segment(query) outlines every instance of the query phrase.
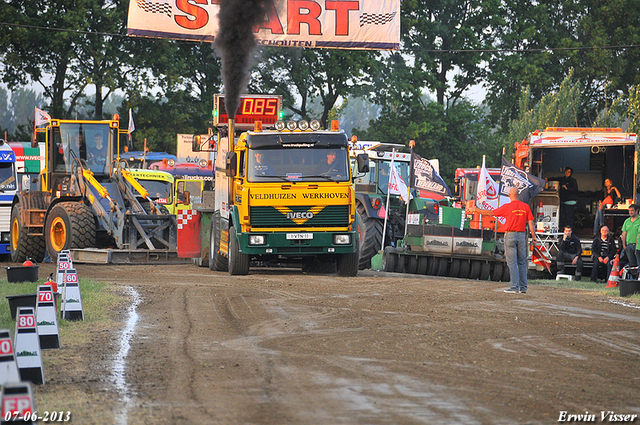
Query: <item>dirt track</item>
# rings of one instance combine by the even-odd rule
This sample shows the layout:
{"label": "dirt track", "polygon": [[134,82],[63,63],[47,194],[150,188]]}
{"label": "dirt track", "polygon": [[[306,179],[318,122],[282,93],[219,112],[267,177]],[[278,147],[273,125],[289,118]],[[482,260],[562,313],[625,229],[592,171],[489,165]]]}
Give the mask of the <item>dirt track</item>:
{"label": "dirt track", "polygon": [[[92,342],[72,351],[61,349],[55,370],[47,370],[49,383],[37,390],[43,397],[65,394],[61,407],[73,409],[73,423],[196,424],[556,424],[563,410],[570,414],[597,414],[596,423],[601,423],[600,411],[640,415],[640,308],[611,303],[605,297],[588,292],[533,286],[526,295],[503,294],[505,284],[363,271],[357,278],[341,278],[331,275],[304,275],[298,270],[258,270],[245,277],[233,277],[191,265],[142,267],[78,265],[80,276],[135,289],[141,300],[133,317],[127,311],[117,312],[122,329],[93,329]],[[118,353],[122,354],[122,331],[132,324],[131,347],[118,367]],[[79,394],[91,403],[73,402],[73,394]]]}

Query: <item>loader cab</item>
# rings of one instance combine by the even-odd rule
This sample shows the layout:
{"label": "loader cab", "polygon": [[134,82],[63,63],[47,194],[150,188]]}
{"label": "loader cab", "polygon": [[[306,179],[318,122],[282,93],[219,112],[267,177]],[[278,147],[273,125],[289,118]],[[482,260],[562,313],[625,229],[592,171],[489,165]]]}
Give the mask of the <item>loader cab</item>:
{"label": "loader cab", "polygon": [[118,129],[117,122],[102,121],[98,122],[53,120],[48,134],[49,149],[48,168],[50,175],[51,189],[66,191],[65,186],[69,185],[70,175],[76,173],[80,165],[90,170],[98,181],[106,181],[109,176],[109,169],[114,155]]}

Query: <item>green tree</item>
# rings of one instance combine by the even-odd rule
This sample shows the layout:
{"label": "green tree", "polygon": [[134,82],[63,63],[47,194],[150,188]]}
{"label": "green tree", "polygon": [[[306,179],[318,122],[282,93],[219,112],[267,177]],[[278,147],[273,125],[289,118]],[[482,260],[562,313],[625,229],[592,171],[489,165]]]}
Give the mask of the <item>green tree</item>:
{"label": "green tree", "polygon": [[[68,114],[63,110],[65,92],[72,90],[71,104],[75,104],[87,83],[77,75],[72,74],[71,69],[75,53],[75,46],[81,42],[81,35],[68,31],[59,31],[13,26],[8,28],[0,39],[0,46],[4,52],[3,56],[4,66],[2,77],[11,89],[32,82],[42,85],[45,97],[49,99],[51,116],[64,117]],[[58,0],[41,3],[24,0],[11,0],[0,4],[0,14],[5,22],[10,22],[21,25],[76,30],[85,30],[84,16],[87,12],[87,0],[62,1]]]}
{"label": "green tree", "polygon": [[312,101],[317,98],[321,100],[322,108],[321,122],[326,127],[330,112],[340,98],[345,98],[349,95],[357,96],[372,90],[371,77],[379,64],[376,60],[377,53],[368,51],[350,51],[313,49],[286,49],[266,48],[262,53],[262,61],[257,66],[250,88],[258,92],[267,92],[283,95],[284,106],[303,118],[310,119],[309,112]]}
{"label": "green tree", "polygon": [[[410,53],[407,59],[411,64],[415,79],[422,82],[419,87],[427,89],[436,93],[436,101],[446,107],[462,100],[464,92],[470,87],[480,82],[485,76],[483,61],[488,60],[489,54],[480,50],[490,48],[495,34],[494,27],[501,22],[499,11],[500,0],[446,0],[442,1],[428,0],[403,0],[402,5],[402,48]],[[390,59],[395,61],[399,58],[394,54]]]}
{"label": "green tree", "polygon": [[509,131],[504,143],[510,153],[515,142],[519,142],[526,138],[530,132],[538,129],[542,130],[548,127],[578,127],[578,109],[582,103],[582,92],[580,83],[573,78],[573,74],[571,70],[555,93],[549,93],[536,102],[532,102],[529,87],[522,89],[519,108],[520,115],[517,119],[510,122],[508,127]]}

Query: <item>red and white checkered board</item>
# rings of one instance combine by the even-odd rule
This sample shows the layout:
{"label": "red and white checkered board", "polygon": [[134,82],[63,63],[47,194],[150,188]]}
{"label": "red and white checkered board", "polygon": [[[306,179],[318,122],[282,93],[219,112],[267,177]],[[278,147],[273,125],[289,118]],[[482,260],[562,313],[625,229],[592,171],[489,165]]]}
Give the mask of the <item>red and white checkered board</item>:
{"label": "red and white checkered board", "polygon": [[189,221],[193,219],[195,217],[197,217],[198,211],[196,210],[179,210],[177,214],[177,223],[178,229],[182,229],[184,225],[187,225]]}

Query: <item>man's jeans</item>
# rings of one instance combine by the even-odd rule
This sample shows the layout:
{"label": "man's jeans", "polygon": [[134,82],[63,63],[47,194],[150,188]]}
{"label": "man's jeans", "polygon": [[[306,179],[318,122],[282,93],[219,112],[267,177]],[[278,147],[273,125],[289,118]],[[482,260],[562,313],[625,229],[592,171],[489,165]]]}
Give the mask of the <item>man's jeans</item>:
{"label": "man's jeans", "polygon": [[633,244],[629,244],[625,247],[624,251],[628,262],[630,267],[637,267],[639,263],[638,258],[638,252],[636,249],[636,245],[634,242]]}
{"label": "man's jeans", "polygon": [[580,256],[581,253],[577,254],[570,254],[564,251],[559,250],[556,257],[557,261],[558,274],[564,274],[565,262],[566,260],[571,264],[577,255],[576,269],[575,276],[578,280],[581,278],[583,269],[583,264],[582,260]]}
{"label": "man's jeans", "polygon": [[507,232],[504,237],[505,245],[505,253],[507,262],[510,272],[510,289],[522,291],[526,291],[528,283],[527,278],[527,249],[526,236],[525,232]]}

